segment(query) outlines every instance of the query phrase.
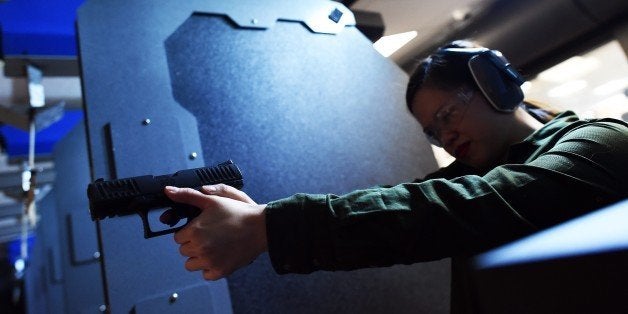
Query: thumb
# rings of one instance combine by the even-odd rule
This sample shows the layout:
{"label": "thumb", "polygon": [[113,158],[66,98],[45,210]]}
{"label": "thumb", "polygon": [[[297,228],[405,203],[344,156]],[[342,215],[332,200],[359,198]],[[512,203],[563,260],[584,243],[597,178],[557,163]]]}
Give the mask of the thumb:
{"label": "thumb", "polygon": [[167,197],[176,202],[191,205],[198,208],[203,209],[207,207],[209,203],[213,201],[208,195],[202,193],[197,190],[190,188],[180,188],[172,186],[166,186],[164,190]]}

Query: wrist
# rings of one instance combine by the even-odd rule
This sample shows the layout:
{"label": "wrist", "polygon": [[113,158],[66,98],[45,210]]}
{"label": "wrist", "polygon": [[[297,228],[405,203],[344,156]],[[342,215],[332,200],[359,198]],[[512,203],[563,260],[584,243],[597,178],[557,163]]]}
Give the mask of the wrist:
{"label": "wrist", "polygon": [[260,204],[256,206],[257,212],[254,216],[255,221],[254,222],[256,238],[256,248],[258,248],[258,255],[267,251],[268,251],[267,235],[266,228],[266,213],[265,211],[267,204]]}

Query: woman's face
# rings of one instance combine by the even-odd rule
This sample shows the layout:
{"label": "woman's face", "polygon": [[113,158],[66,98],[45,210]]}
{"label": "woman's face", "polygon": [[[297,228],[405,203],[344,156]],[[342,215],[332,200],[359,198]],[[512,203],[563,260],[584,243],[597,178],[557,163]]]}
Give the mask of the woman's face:
{"label": "woman's face", "polygon": [[479,91],[470,89],[461,89],[454,91],[450,91],[433,88],[422,88],[414,96],[411,106],[413,115],[421,125],[428,136],[432,136],[450,154],[464,164],[480,169],[490,168],[499,164],[504,158],[511,144],[508,140],[509,116],[498,112],[494,110]]}

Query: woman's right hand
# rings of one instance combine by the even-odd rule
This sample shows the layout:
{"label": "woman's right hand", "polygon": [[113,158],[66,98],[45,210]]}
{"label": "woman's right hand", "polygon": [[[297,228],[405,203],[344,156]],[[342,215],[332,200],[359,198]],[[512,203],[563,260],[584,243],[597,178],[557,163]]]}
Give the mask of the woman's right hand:
{"label": "woman's right hand", "polygon": [[174,235],[175,242],[180,245],[180,253],[188,258],[184,267],[189,271],[203,270],[203,277],[207,280],[216,280],[228,276],[236,270],[249,264],[258,256],[267,250],[265,216],[264,212],[266,205],[258,205],[245,193],[228,185],[220,184],[216,185],[203,186],[200,191],[188,188],[165,187],[165,194],[175,202],[191,205],[201,209],[201,213]]}

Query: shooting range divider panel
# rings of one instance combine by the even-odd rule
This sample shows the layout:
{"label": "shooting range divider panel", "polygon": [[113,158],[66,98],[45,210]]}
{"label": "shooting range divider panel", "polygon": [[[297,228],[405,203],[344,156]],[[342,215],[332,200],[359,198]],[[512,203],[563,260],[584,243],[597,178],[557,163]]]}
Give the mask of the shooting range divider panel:
{"label": "shooting range divider panel", "polygon": [[105,303],[95,224],[90,218],[85,187],[90,181],[86,142],[85,129],[83,124],[79,124],[55,145],[53,156],[57,173],[52,190],[37,205],[40,218],[36,231],[33,252],[26,273],[27,312],[56,314],[71,313],[98,313]]}
{"label": "shooting range divider panel", "polygon": [[37,206],[40,217],[40,221],[34,233],[34,239],[32,247],[29,254],[29,261],[25,270],[24,287],[22,293],[25,293],[25,301],[26,313],[32,314],[45,313],[67,313],[64,302],[58,302],[63,299],[63,286],[64,278],[61,269],[61,245],[59,239],[59,225],[57,220],[55,198],[53,194],[49,193],[38,202]]}
{"label": "shooting range divider panel", "polygon": [[64,296],[63,300],[66,308],[66,313],[96,313],[100,311],[100,306],[105,304],[98,245],[95,223],[90,219],[88,201],[85,190],[90,181],[85,130],[83,123],[74,128],[60,141],[56,145],[54,151],[54,160],[57,173],[53,189],[56,200],[56,218],[60,232],[59,237],[61,246],[60,263],[64,277],[63,284]]}
{"label": "shooting range divider panel", "polygon": [[624,200],[610,206],[579,217],[484,253],[475,257],[471,267],[471,285],[477,312],[486,314],[505,313],[522,314],[526,313],[553,314],[582,313],[628,313],[628,305],[625,301],[628,291],[625,281],[628,275],[628,230],[625,223],[628,219],[628,200]]}
{"label": "shooting range divider panel", "polygon": [[[354,26],[353,16],[343,5],[332,1],[160,1],[158,5],[151,1],[89,0],[78,11],[79,46],[92,177],[110,179],[150,174],[159,175],[233,159],[244,174],[244,191],[261,204],[299,192],[339,194],[375,185],[407,182],[437,168],[432,152],[403,103],[407,76],[394,63],[378,54],[367,39]],[[140,312],[193,312],[202,307],[213,313],[341,313],[395,313],[414,312],[447,313],[449,305],[449,273],[448,261],[347,272],[318,272],[308,275],[275,275],[266,254],[225,280],[204,282],[200,273],[185,272],[178,248],[170,235],[144,240],[139,216],[107,218],[98,223],[108,307],[113,313]],[[179,297],[176,302],[166,302],[176,293]]]}

